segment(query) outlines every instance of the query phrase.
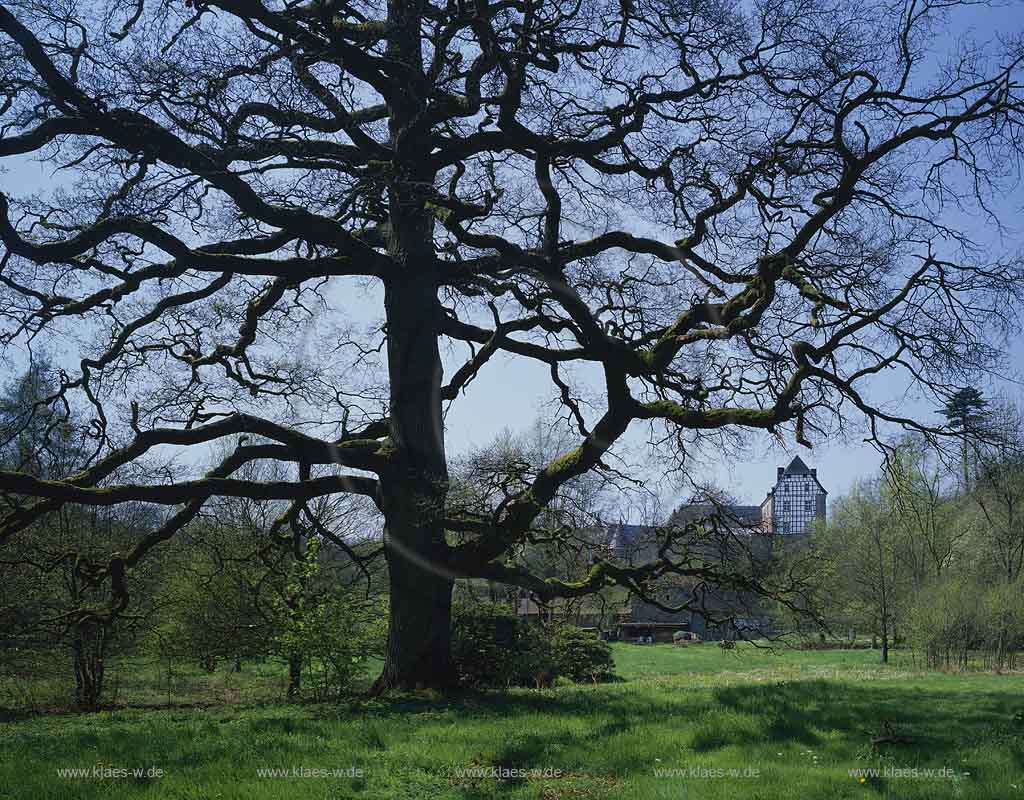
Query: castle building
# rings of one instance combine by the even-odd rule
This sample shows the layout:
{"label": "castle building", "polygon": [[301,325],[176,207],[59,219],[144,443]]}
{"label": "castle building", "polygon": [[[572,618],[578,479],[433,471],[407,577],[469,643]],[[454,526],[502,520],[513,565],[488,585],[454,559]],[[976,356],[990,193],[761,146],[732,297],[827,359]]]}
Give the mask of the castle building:
{"label": "castle building", "polygon": [[[798,545],[813,520],[825,518],[827,492],[818,480],[816,469],[810,469],[798,455],[786,467],[777,467],[776,482],[760,506],[691,504],[682,505],[672,514],[669,527],[715,515],[730,536],[695,541],[690,546],[692,552],[713,559],[737,558],[741,572],[745,564],[766,564],[779,546]],[[690,631],[705,639],[737,635],[754,638],[771,630],[772,621],[756,595],[697,581],[693,586],[684,581],[677,586],[668,588],[663,598],[669,606],[691,605],[689,611],[666,611],[632,596],[618,614],[618,637],[629,639],[637,638],[670,640],[676,630]],[[643,564],[657,558],[658,527],[620,524],[609,529],[611,552],[629,565]],[[715,617],[732,619],[728,625],[720,625],[711,621]]]}
{"label": "castle building", "polygon": [[[818,480],[816,469],[810,469],[798,455],[785,467],[777,467],[776,483],[759,506],[692,503],[679,506],[664,526],[620,524],[588,532],[596,542],[588,547],[591,561],[597,550],[629,566],[638,566],[655,560],[667,529],[715,517],[721,534],[714,537],[699,537],[686,544],[691,556],[716,561],[736,559],[736,569],[741,571],[767,564],[778,547],[798,546],[812,521],[825,518],[827,492]],[[667,585],[657,588],[661,602],[672,609],[688,606],[687,610],[670,610],[632,596],[610,600],[585,598],[577,602],[558,601],[550,608],[542,608],[525,593],[518,598],[517,613],[523,616],[540,618],[548,613],[586,627],[593,627],[622,639],[671,641],[675,632],[686,631],[709,639],[740,636],[751,639],[771,631],[772,621],[756,594],[707,583],[703,578],[669,578]]]}
{"label": "castle building", "polygon": [[817,470],[808,468],[800,457],[796,455],[787,467],[778,467],[776,484],[768,493],[761,505],[761,518],[766,530],[783,535],[803,534],[813,520],[825,518],[827,492],[817,479]]}

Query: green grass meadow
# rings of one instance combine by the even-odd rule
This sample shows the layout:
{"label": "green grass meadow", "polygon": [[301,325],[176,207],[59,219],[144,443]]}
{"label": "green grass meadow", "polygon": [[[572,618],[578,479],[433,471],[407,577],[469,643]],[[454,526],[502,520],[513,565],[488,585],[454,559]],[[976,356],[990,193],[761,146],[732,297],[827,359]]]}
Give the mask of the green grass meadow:
{"label": "green grass meadow", "polygon": [[[428,693],[338,705],[286,705],[278,698],[270,665],[232,674],[224,667],[211,676],[198,671],[164,687],[157,676],[118,688],[128,707],[91,714],[6,712],[0,720],[0,798],[41,799],[158,798],[169,800],[266,800],[282,798],[408,798],[675,799],[874,798],[1024,798],[1024,674],[944,674],[919,670],[907,653],[897,651],[890,666],[877,664],[878,651],[771,651],[747,645],[727,652],[711,644],[683,648],[618,644],[614,648],[621,682],[597,686],[571,686],[443,698]],[[202,706],[158,707],[185,696],[201,698]],[[889,770],[889,775],[859,779],[851,769]],[[886,733],[909,741],[875,744],[871,740]],[[57,773],[70,768],[90,771],[73,777]],[[123,778],[118,769],[144,770]]]}

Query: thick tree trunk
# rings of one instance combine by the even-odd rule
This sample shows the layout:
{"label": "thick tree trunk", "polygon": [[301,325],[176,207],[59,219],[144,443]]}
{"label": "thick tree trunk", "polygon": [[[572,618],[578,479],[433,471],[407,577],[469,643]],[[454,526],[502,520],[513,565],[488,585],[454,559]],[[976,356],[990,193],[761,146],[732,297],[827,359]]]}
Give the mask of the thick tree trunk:
{"label": "thick tree trunk", "polygon": [[454,684],[450,653],[451,603],[453,582],[421,546],[415,552],[405,548],[390,547],[387,552],[390,584],[390,616],[385,666],[374,687],[377,692],[390,689],[451,688]]}
{"label": "thick tree trunk", "polygon": [[406,274],[388,284],[385,298],[391,399],[389,413],[394,468],[381,475],[381,500],[386,522],[385,549],[390,579],[390,613],[388,642],[384,669],[374,689],[447,688],[453,684],[450,653],[451,599],[453,580],[448,570],[444,523],[448,479],[444,442],[441,401],[442,369],[438,346],[441,315],[436,283],[423,242],[429,242],[430,224],[423,220],[406,220],[412,232],[409,240],[399,238],[393,243],[392,256],[410,265]]}
{"label": "thick tree trunk", "polygon": [[[376,691],[422,687],[444,688],[451,685],[450,638],[452,578],[448,570],[444,523],[448,481],[442,414],[442,364],[438,345],[443,313],[438,297],[439,280],[434,238],[435,216],[426,206],[423,187],[433,186],[437,178],[429,149],[429,138],[411,128],[418,125],[429,100],[415,81],[388,100],[388,122],[395,180],[388,185],[387,254],[399,268],[384,281],[389,385],[389,423],[392,454],[388,471],[380,473],[380,501],[386,524],[385,552],[389,569],[390,591],[389,635],[384,670],[374,686]],[[398,0],[388,3],[387,55],[416,73],[424,69],[420,4]]]}

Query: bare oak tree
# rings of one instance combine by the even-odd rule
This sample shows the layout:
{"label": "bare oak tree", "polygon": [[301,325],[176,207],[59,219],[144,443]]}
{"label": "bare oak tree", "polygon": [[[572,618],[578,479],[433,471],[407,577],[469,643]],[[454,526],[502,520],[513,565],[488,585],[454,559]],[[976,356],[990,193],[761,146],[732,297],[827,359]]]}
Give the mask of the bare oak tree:
{"label": "bare oak tree", "polygon": [[[154,547],[183,528],[214,495],[305,502],[341,491],[371,496],[385,517],[392,628],[380,687],[447,684],[450,596],[455,577],[478,577],[520,586],[542,597],[581,596],[616,582],[638,593],[666,575],[700,575],[705,566],[670,555],[631,568],[600,557],[581,575],[541,579],[515,558],[562,487],[588,471],[605,469],[628,428],[646,426],[679,457],[732,431],[765,431],[803,443],[834,433],[854,411],[870,424],[929,428],[871,398],[885,375],[939,398],[993,363],[1021,290],[1019,262],[979,252],[960,223],[971,209],[997,224],[992,195],[1015,185],[1024,116],[1019,35],[992,46],[942,49],[935,32],[964,9],[955,0],[753,0],[488,1],[174,0],[0,3],[0,156],[60,166],[50,187],[6,186],[0,201],[0,335],[9,348],[45,343],[64,365],[57,404],[86,413],[95,451],[84,471],[51,481],[15,469],[0,473],[6,505],[0,540],[67,504],[104,505],[138,501],[176,507],[161,528],[88,572],[111,586],[112,609],[127,602],[130,570]],[[579,442],[490,509],[449,508],[444,414],[510,356],[542,366]],[[194,450],[237,435],[248,437],[208,474],[140,480],[131,468],[173,447]],[[291,479],[251,482],[234,474],[245,463],[266,458],[291,464]],[[383,305],[380,325],[367,322],[370,301]]]}

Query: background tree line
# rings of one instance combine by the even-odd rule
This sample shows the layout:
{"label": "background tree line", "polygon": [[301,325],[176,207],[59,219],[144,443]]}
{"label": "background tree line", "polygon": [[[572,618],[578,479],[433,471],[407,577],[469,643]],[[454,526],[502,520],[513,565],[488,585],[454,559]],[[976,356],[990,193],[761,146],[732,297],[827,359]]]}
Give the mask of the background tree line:
{"label": "background tree line", "polygon": [[959,391],[942,411],[961,434],[953,451],[923,436],[906,436],[888,454],[879,475],[859,483],[851,493],[835,504],[832,518],[813,532],[809,543],[825,565],[818,577],[818,597],[827,618],[839,633],[850,629],[870,635],[880,643],[883,662],[893,644],[912,646],[931,667],[967,667],[974,659],[995,670],[1014,668],[1016,654],[1024,645],[1024,418],[1019,407],[1007,402],[989,403],[973,388]]}
{"label": "background tree line", "polygon": [[[10,685],[27,687],[46,675],[62,686],[74,680],[74,704],[94,708],[104,697],[109,659],[135,658],[172,666],[190,662],[212,671],[224,661],[239,671],[246,660],[275,658],[287,666],[287,696],[299,697],[305,678],[307,694],[325,699],[346,688],[368,658],[381,654],[386,613],[380,581],[379,538],[369,511],[347,494],[312,501],[302,515],[285,502],[226,498],[211,503],[185,530],[136,572],[130,609],[127,598],[116,598],[82,573],[89,553],[125,551],[167,522],[167,514],[142,502],[105,507],[68,504],[21,530],[4,552],[0,588],[0,674]],[[0,465],[52,481],[75,474],[89,455],[90,437],[71,409],[53,413],[45,402],[56,394],[56,369],[45,359],[36,362],[0,396]],[[283,470],[272,461],[246,465],[247,478],[268,480]],[[144,467],[154,472],[174,467],[154,461]]]}
{"label": "background tree line", "polygon": [[[113,699],[110,675],[120,670],[165,672],[169,681],[189,670],[241,672],[258,664],[278,680],[287,699],[334,700],[365,686],[368,662],[383,660],[387,631],[387,567],[382,557],[381,517],[374,507],[348,494],[318,497],[301,506],[283,501],[217,497],[148,560],[132,589],[145,595],[128,603],[83,578],[81,553],[125,551],[164,527],[174,515],[143,503],[102,507],[67,504],[22,529],[4,552],[0,590],[0,690],[23,705],[43,700],[93,709]],[[463,686],[549,685],[558,675],[575,680],[599,680],[612,674],[608,645],[568,624],[544,629],[524,624],[514,612],[515,595],[485,582],[463,581],[458,587],[453,646],[457,678]],[[0,466],[48,480],[64,479],[80,470],[89,453],[89,432],[71,408],[50,412],[56,396],[56,368],[44,357],[6,387],[0,397]],[[550,456],[558,437],[539,423],[523,435],[507,432],[457,462],[452,489],[460,502],[480,507],[506,499],[511,487]],[[598,480],[576,481],[549,510],[553,525],[592,533],[602,491]],[[525,557],[546,575],[568,562],[583,561],[590,541],[584,535],[534,544]],[[285,480],[286,467],[272,460],[247,464],[238,474],[248,481]],[[149,461],[144,467],[151,475],[176,469],[173,462]],[[50,690],[45,698],[30,696],[42,686]]]}

